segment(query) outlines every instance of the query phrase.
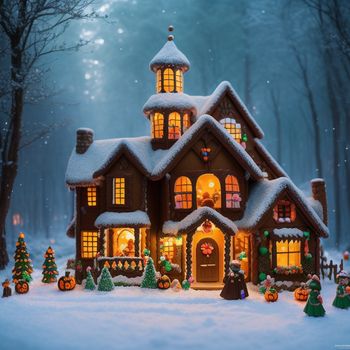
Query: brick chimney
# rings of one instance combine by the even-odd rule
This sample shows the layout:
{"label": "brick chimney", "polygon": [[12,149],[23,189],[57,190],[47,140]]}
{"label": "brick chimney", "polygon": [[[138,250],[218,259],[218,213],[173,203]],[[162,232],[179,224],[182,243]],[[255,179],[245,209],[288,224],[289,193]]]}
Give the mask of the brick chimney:
{"label": "brick chimney", "polygon": [[81,154],[85,153],[89,147],[93,142],[94,131],[92,129],[86,128],[78,128],[76,134],[77,132],[76,145],[76,153]]}
{"label": "brick chimney", "polygon": [[326,187],[324,179],[320,178],[317,178],[312,180],[311,181],[312,197],[321,203],[323,211],[323,221],[327,226],[328,222],[327,199],[326,191]]}

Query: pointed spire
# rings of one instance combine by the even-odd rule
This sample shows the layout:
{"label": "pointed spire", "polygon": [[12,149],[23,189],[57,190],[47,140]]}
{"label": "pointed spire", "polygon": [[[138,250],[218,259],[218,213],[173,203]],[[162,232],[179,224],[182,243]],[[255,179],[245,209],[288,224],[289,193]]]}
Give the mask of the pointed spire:
{"label": "pointed spire", "polygon": [[[155,72],[159,68],[165,66],[173,66],[179,68],[184,72],[190,68],[190,63],[186,56],[178,49],[174,42],[174,34],[169,34],[167,41],[160,51],[154,56],[150,63],[150,69]],[[169,33],[174,31],[174,28],[171,24],[168,28]]]}

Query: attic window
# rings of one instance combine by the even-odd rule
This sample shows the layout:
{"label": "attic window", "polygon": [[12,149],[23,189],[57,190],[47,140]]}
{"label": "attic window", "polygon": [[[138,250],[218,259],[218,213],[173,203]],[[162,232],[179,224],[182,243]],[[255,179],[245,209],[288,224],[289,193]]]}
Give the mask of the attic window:
{"label": "attic window", "polygon": [[152,138],[163,138],[164,134],[164,118],[163,114],[159,113],[155,113],[154,115],[151,115],[151,132]]}
{"label": "attic window", "polygon": [[87,202],[88,206],[96,206],[97,204],[97,191],[96,187],[88,187],[87,190]]}
{"label": "attic window", "polygon": [[118,205],[125,205],[125,178],[121,177],[118,177],[113,179],[113,204]]}
{"label": "attic window", "polygon": [[275,221],[281,223],[285,223],[283,222],[289,223],[294,221],[296,217],[296,214],[295,205],[288,200],[279,200],[276,206],[275,206],[273,215]]}
{"label": "attic window", "polygon": [[236,123],[235,119],[231,118],[223,118],[225,119],[221,119],[220,122],[224,127],[238,143],[241,143],[242,139],[242,135],[241,124],[237,123]]}

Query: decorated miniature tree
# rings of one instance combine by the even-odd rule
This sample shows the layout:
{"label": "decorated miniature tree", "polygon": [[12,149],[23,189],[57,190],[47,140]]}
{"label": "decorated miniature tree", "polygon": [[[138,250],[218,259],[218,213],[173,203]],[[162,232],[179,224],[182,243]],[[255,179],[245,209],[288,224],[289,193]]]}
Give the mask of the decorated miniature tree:
{"label": "decorated miniature tree", "polygon": [[56,276],[58,275],[57,266],[55,262],[55,253],[53,249],[49,246],[45,254],[44,255],[45,260],[42,266],[43,270],[42,274],[43,274],[42,282],[45,283],[49,283],[56,282],[57,280]]}
{"label": "decorated miniature tree", "polygon": [[149,288],[153,289],[157,288],[157,282],[156,273],[153,261],[154,260],[150,257],[149,256],[147,263],[144,274],[142,283],[141,284],[141,288]]}
{"label": "decorated miniature tree", "polygon": [[87,269],[87,276],[86,280],[85,289],[90,290],[94,290],[96,287],[94,280],[91,273],[91,268],[90,265]]}
{"label": "decorated miniature tree", "polygon": [[13,277],[13,281],[16,285],[20,280],[25,280],[28,282],[32,281],[31,274],[33,270],[27,249],[26,244],[24,240],[25,236],[24,233],[20,233],[18,239],[16,243],[16,250],[14,255],[15,263],[14,267],[12,271]]}
{"label": "decorated miniature tree", "polygon": [[100,279],[98,285],[98,290],[101,291],[111,291],[114,289],[114,285],[111,274],[110,273],[108,268],[105,263],[105,265],[102,270]]}

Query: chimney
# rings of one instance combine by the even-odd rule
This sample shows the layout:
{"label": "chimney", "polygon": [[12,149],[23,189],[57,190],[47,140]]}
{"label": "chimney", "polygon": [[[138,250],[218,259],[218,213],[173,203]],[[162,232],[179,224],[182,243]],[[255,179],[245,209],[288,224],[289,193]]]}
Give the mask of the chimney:
{"label": "chimney", "polygon": [[323,211],[323,221],[327,226],[328,222],[327,199],[326,191],[326,187],[324,179],[320,178],[316,178],[316,179],[311,180],[312,195],[313,198],[321,203]]}
{"label": "chimney", "polygon": [[85,153],[89,147],[93,142],[94,131],[92,129],[86,128],[78,128],[76,134],[77,132],[76,145],[76,153],[81,154]]}

